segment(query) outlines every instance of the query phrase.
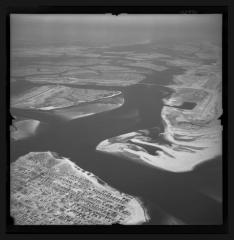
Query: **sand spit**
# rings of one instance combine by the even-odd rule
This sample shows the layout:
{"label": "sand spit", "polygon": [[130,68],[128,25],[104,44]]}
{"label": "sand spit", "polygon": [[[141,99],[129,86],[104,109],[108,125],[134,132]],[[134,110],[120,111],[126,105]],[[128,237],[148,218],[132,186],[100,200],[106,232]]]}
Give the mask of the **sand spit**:
{"label": "sand spit", "polygon": [[[164,127],[164,131],[159,134],[154,132],[156,128],[140,130],[132,133],[125,134],[105,140],[99,143],[96,149],[104,152],[118,155],[129,159],[136,160],[167,171],[176,172],[184,172],[191,171],[198,165],[222,155],[222,125],[219,119],[222,115],[222,105],[221,70],[219,60],[217,58],[217,64],[213,65],[203,65],[198,61],[194,64],[190,64],[189,60],[184,59],[182,60],[176,60],[171,62],[172,65],[182,64],[185,71],[183,74],[174,76],[174,84],[169,85],[174,91],[168,99],[163,99],[164,105],[161,111],[161,116]],[[185,102],[195,103],[193,109],[186,109],[178,108]]]}
{"label": "sand spit", "polygon": [[104,112],[108,111],[113,110],[120,107],[124,104],[124,100],[123,96],[118,94],[119,95],[114,96],[90,103],[85,103],[81,105],[77,106],[69,107],[71,108],[57,109],[53,110],[52,113],[66,120],[72,120],[85,117]]}

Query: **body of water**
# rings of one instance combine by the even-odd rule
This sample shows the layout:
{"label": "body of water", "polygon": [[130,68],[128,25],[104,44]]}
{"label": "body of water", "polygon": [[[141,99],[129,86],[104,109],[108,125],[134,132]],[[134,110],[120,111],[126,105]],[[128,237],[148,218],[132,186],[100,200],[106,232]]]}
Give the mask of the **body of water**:
{"label": "body of water", "polygon": [[[199,189],[206,183],[209,189],[214,185],[220,189],[222,181],[221,161],[215,160],[206,163],[198,167],[193,172],[183,173],[172,173],[164,171],[115,156],[109,155],[95,150],[96,146],[103,140],[129,132],[154,127],[158,127],[160,132],[163,132],[163,127],[161,119],[161,110],[163,105],[162,98],[168,96],[171,90],[165,87],[141,85],[135,85],[121,89],[126,102],[121,108],[87,117],[70,121],[59,121],[58,117],[48,114],[44,114],[38,111],[12,110],[12,114],[18,116],[22,116],[34,119],[38,119],[46,123],[39,130],[36,136],[17,142],[11,142],[11,161],[16,160],[20,156],[32,151],[52,151],[57,153],[61,156],[69,158],[80,167],[93,173],[113,187],[123,192],[139,197],[143,202],[148,210],[151,220],[148,224],[161,224],[165,215],[170,215],[177,218],[187,224],[222,224],[222,205],[208,196],[200,193]],[[16,89],[16,83],[12,83],[12,88]],[[18,83],[23,89],[22,85],[28,83]]]}

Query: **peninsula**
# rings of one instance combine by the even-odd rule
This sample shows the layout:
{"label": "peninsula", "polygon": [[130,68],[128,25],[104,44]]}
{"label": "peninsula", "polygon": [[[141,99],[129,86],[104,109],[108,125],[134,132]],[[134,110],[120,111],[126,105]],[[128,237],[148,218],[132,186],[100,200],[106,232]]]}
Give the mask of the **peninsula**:
{"label": "peninsula", "polygon": [[18,158],[15,162],[11,163],[11,200],[10,211],[16,225],[108,225],[116,223],[127,225],[137,224],[141,224],[149,220],[148,214],[141,201],[137,198],[120,192],[113,188],[90,172],[85,171],[67,158],[60,157],[55,153],[49,152],[31,152]]}

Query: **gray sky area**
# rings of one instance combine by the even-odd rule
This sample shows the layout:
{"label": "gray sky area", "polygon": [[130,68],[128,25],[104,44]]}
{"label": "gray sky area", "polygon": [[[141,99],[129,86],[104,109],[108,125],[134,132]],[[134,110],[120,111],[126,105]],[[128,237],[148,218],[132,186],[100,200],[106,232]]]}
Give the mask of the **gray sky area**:
{"label": "gray sky area", "polygon": [[215,43],[221,43],[222,14],[154,14],[150,15],[146,14],[124,14],[116,16],[109,14],[94,14],[90,15],[86,14],[11,14],[11,42],[13,47],[28,42],[32,42],[35,44],[50,44],[54,43],[69,44],[76,42],[80,42],[88,44],[94,44],[100,46],[109,45],[130,44],[146,42],[169,41],[188,41],[192,40],[199,41],[211,41]]}

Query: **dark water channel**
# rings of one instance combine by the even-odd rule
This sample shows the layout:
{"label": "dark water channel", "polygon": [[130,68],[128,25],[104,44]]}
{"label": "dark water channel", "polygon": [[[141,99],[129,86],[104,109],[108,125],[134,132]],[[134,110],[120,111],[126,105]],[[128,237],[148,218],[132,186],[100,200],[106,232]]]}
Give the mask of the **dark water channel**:
{"label": "dark water channel", "polygon": [[12,110],[12,114],[19,116],[23,116],[41,120],[45,123],[41,125],[36,136],[22,141],[11,143],[11,161],[31,151],[52,151],[70,159],[82,168],[93,173],[113,187],[119,190],[140,198],[148,209],[151,220],[148,224],[162,224],[166,216],[170,215],[175,217],[187,224],[220,224],[222,220],[222,205],[205,195],[200,193],[199,190],[205,183],[208,187],[217,186],[221,189],[221,165],[220,161],[216,160],[209,162],[200,166],[192,172],[186,173],[172,173],[164,171],[141,164],[132,161],[102,153],[95,150],[98,143],[105,139],[136,130],[148,128],[156,126],[163,132],[163,127],[160,114],[162,106],[162,98],[169,94],[170,90],[164,87],[154,86],[136,85],[122,89],[125,100],[125,104],[121,108],[91,116],[71,121],[62,121],[52,115],[39,113],[35,111]]}

